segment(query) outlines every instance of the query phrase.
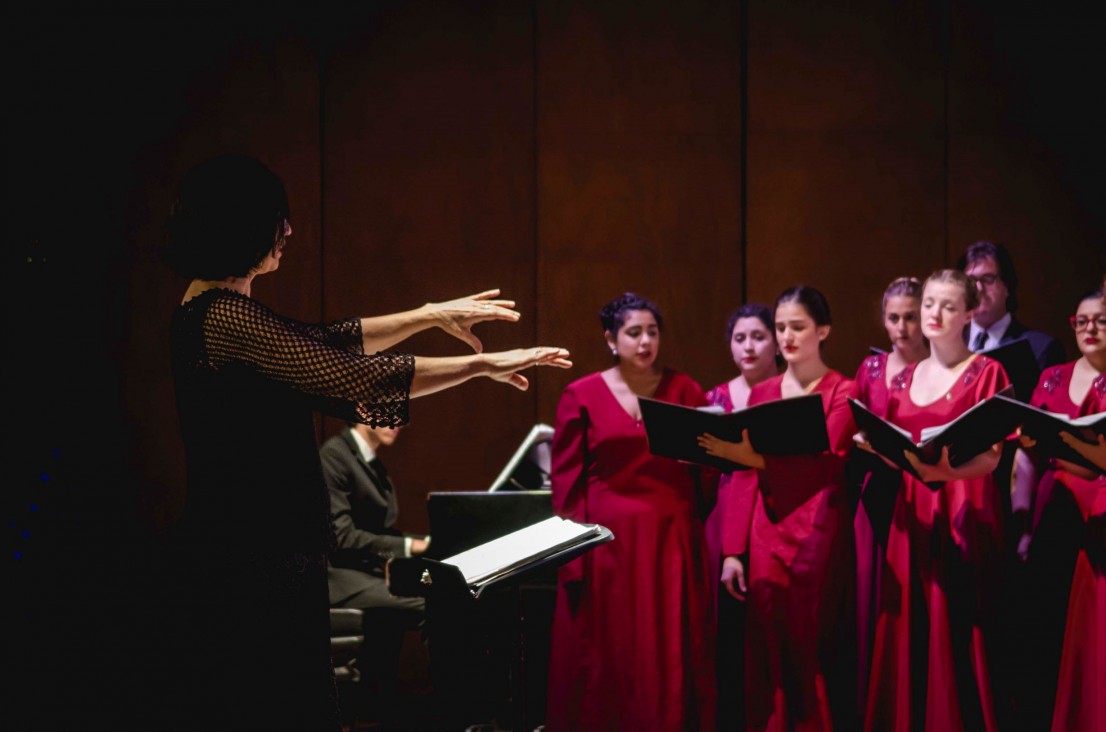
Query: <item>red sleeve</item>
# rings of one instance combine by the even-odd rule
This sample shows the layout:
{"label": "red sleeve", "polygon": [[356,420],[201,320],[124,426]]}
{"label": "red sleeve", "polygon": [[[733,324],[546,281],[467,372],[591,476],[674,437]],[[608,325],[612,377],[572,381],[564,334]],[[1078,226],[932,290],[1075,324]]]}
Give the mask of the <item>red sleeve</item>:
{"label": "red sleeve", "polygon": [[722,510],[721,543],[722,552],[724,556],[744,554],[748,551],[753,509],[758,488],[757,471],[751,470],[733,472],[725,504],[719,508]]}
{"label": "red sleeve", "polygon": [[[751,531],[752,518],[757,495],[759,490],[758,471],[752,470],[742,470],[731,473],[731,482],[726,503],[722,508],[721,544],[723,556],[746,554],[749,548],[749,538]],[[751,406],[768,400],[763,397],[765,384],[759,384],[753,387],[747,406]]]}
{"label": "red sleeve", "polygon": [[[582,522],[587,522],[587,475],[587,432],[589,421],[587,409],[579,400],[574,385],[570,384],[562,394],[558,404],[551,447],[551,486],[553,510],[556,515]],[[584,556],[567,563],[558,570],[559,580],[564,583],[582,580],[585,572]]]}
{"label": "red sleeve", "polygon": [[989,360],[976,382],[976,402],[981,401],[990,397],[1010,384],[1009,378],[1001,364],[996,361]]}
{"label": "red sleeve", "polygon": [[1106,373],[1099,375],[1092,384],[1089,398],[1085,400],[1084,404],[1087,405],[1087,414],[1094,414],[1106,411]]}
{"label": "red sleeve", "polygon": [[586,521],[585,493],[586,489],[586,465],[588,416],[586,407],[580,403],[573,384],[569,385],[563,393],[558,403],[551,447],[551,485],[553,509],[557,515],[577,521]]}
{"label": "red sleeve", "polygon": [[873,356],[863,359],[858,369],[854,379],[856,398],[866,405],[870,405],[867,386],[869,382],[868,374],[870,361],[875,356]]}
{"label": "red sleeve", "polygon": [[689,378],[689,384],[687,390],[687,396],[688,400],[686,403],[690,406],[698,407],[710,405],[704,392],[697,382]]}
{"label": "red sleeve", "polygon": [[840,382],[836,385],[830,398],[827,414],[827,430],[830,440],[831,450],[835,455],[846,456],[853,447],[853,438],[856,433],[857,429],[848,400],[852,398],[857,398],[858,387],[856,382],[848,379],[842,378]]}
{"label": "red sleeve", "polygon": [[[990,359],[985,365],[975,383],[975,403],[985,400],[1010,384],[1010,381],[1001,363]],[[1016,430],[1007,435],[1003,442],[1012,443],[1017,440],[1018,435]]]}
{"label": "red sleeve", "polygon": [[1049,393],[1045,387],[1045,382],[1049,380],[1051,377],[1062,376],[1060,367],[1049,367],[1041,373],[1037,384],[1030,398],[1029,403],[1034,406],[1047,409],[1046,405],[1049,400]]}
{"label": "red sleeve", "polygon": [[[702,501],[708,506],[713,505],[717,499],[719,481],[722,474],[718,469],[708,466],[687,466],[699,483]],[[683,379],[679,398],[682,405],[696,408],[710,405],[706,394],[695,380],[686,375],[682,375]]]}

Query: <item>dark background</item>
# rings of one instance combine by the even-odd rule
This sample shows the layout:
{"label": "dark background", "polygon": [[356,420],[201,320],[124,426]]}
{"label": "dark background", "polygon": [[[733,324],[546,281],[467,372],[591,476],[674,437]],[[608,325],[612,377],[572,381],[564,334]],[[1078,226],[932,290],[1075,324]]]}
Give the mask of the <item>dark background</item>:
{"label": "dark background", "polygon": [[[297,5],[47,4],[6,13],[4,310],[7,328],[4,547],[16,590],[8,632],[29,651],[27,679],[66,703],[38,707],[41,721],[65,714],[104,719],[141,705],[147,661],[158,645],[156,581],[161,540],[183,505],[183,463],[168,367],[167,320],[186,287],[153,257],[175,182],[207,156],[233,151],[257,155],[286,181],[296,229],[277,275],[258,280],[253,294],[280,312],[309,321],[384,313],[498,286],[519,304],[522,322],[479,329],[488,350],[543,343],[571,348],[575,370],[533,372],[528,393],[483,380],[412,403],[412,422],[386,457],[400,493],[402,529],[427,531],[426,491],[485,489],[535,422],[552,422],[558,396],[569,380],[609,365],[596,315],[600,305],[627,289],[652,297],[666,314],[661,360],[709,387],[735,374],[722,331],[729,312],[747,299],[769,302],[786,286],[804,281],[825,291],[836,319],[826,361],[851,375],[870,345],[886,345],[878,320],[879,297],[889,280],[948,266],[975,239],[1005,241],[1019,265],[1022,320],[1057,337],[1076,356],[1066,321],[1078,294],[1100,282],[1106,267],[1106,218],[1100,102],[1104,63],[1100,16],[1037,4],[951,2],[556,2],[388,2]],[[464,344],[432,331],[403,345],[423,355],[462,353]],[[319,420],[320,440],[341,428],[334,420]],[[250,419],[228,404],[227,419]]]}

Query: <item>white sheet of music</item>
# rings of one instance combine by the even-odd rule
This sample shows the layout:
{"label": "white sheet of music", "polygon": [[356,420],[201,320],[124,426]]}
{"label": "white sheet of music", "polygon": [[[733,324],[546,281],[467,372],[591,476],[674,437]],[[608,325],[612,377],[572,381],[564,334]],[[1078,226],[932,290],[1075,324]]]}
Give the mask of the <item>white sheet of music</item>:
{"label": "white sheet of music", "polygon": [[559,548],[568,546],[597,534],[602,529],[594,524],[583,524],[555,516],[446,558],[441,561],[458,567],[468,584],[474,584],[521,564],[532,558],[538,558]]}

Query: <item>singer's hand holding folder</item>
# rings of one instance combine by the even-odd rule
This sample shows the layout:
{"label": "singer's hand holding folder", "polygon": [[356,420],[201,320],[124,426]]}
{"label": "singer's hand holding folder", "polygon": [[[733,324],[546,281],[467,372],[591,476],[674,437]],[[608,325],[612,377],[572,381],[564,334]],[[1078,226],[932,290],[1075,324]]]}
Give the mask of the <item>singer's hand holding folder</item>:
{"label": "singer's hand holding folder", "polygon": [[914,441],[911,433],[874,413],[854,397],[849,402],[858,429],[865,434],[867,441],[875,451],[905,471],[922,479],[904,453],[911,452],[924,464],[936,465],[943,449],[948,446],[950,466],[958,467],[1010,436],[1021,422],[1018,412],[1010,406],[1010,399],[1004,400],[1000,396],[1012,397],[1013,388],[1009,386],[987,399],[982,400],[949,423],[922,429],[918,443]]}
{"label": "singer's hand holding folder", "polygon": [[748,468],[729,460],[709,455],[696,441],[701,434],[709,434],[729,442],[739,442],[743,431],[747,429],[753,450],[762,455],[790,455],[819,453],[830,449],[821,394],[809,394],[804,396],[767,402],[726,414],[668,403],[643,397],[638,398],[651,454],[714,467],[727,472]]}
{"label": "singer's hand holding folder", "polygon": [[1099,413],[1076,418],[1071,418],[1064,414],[1049,412],[1003,396],[1021,416],[1021,433],[1036,441],[1036,448],[1041,454],[1074,463],[1100,473],[1102,469],[1083,457],[1063,441],[1060,434],[1067,433],[1084,442],[1092,444],[1096,443],[1099,435],[1106,433],[1106,412]]}

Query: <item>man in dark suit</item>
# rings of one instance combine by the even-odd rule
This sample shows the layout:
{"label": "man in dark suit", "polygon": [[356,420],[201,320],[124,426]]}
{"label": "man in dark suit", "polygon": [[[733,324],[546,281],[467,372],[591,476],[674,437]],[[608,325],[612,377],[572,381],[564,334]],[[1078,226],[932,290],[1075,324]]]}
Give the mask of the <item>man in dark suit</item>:
{"label": "man in dark suit", "polygon": [[[1034,702],[1041,694],[1027,680],[1036,679],[1034,668],[1042,665],[1041,659],[1028,652],[1040,630],[1034,623],[1036,610],[1034,594],[1039,592],[1046,577],[1035,577],[1011,550],[1029,527],[1029,512],[1022,507],[1015,511],[1010,499],[1010,484],[1017,444],[1016,440],[1006,440],[994,476],[1005,511],[1009,552],[1001,623],[1006,641],[1001,644],[994,680],[996,695],[1006,699],[1000,706],[1004,709],[1018,709],[1023,720],[999,719],[1000,727],[1020,728],[1034,714]],[[1013,316],[1017,306],[1017,276],[1012,259],[1003,245],[987,241],[980,241],[971,245],[958,262],[958,267],[968,275],[975,278],[980,294],[980,304],[974,313],[967,340],[970,349],[975,352],[984,351],[1024,338],[1031,346],[1037,367],[1036,372],[1010,372],[1017,399],[1028,401],[1044,368],[1065,362],[1063,346],[1054,338],[1042,332],[1028,329]],[[1052,709],[1050,696],[1046,711]]]}
{"label": "man in dark suit", "polygon": [[[1029,342],[1040,370],[1065,362],[1065,351],[1059,341],[1045,333],[1029,329],[1016,319],[1018,279],[1011,256],[1002,244],[985,241],[980,241],[971,245],[958,262],[958,268],[976,279],[980,294],[980,304],[973,314],[968,341],[971,351],[984,351],[1023,338]],[[1030,394],[1019,394],[1020,398],[1027,399]]]}
{"label": "man in dark suit", "polygon": [[387,717],[394,712],[388,707],[396,698],[399,659],[405,631],[423,628],[425,609],[423,598],[392,596],[385,584],[384,565],[390,557],[417,555],[426,552],[430,537],[406,536],[394,528],[399,514],[394,485],[377,454],[379,448],[393,445],[400,428],[372,428],[362,424],[351,424],[346,430],[326,441],[319,451],[329,495],[331,519],[334,525],[336,544],[329,557],[328,576],[331,607],[361,608],[364,612],[364,645],[357,661],[362,677],[362,704],[371,704],[378,716]]}

